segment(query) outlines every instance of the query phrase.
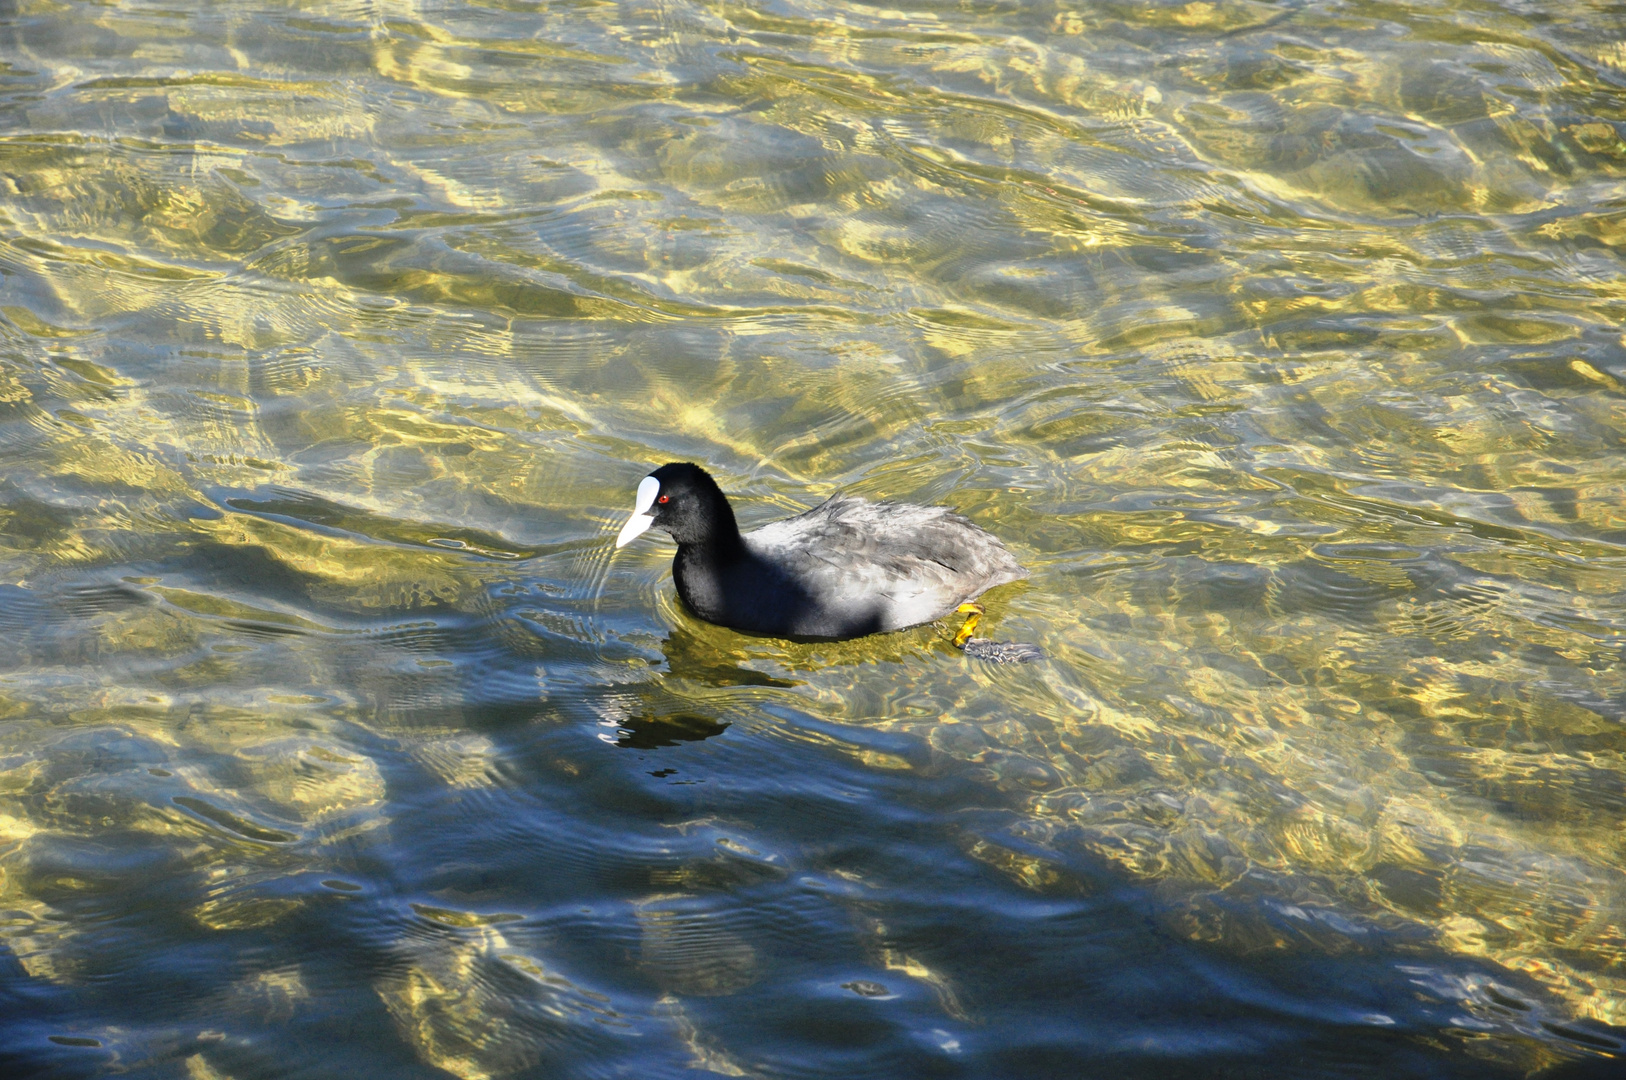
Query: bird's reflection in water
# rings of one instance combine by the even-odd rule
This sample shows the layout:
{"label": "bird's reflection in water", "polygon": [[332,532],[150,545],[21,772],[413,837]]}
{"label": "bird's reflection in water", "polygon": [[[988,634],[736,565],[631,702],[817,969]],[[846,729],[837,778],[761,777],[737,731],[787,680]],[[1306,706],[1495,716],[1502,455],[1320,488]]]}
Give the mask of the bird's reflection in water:
{"label": "bird's reflection in water", "polygon": [[718,721],[698,714],[681,712],[664,715],[648,715],[629,718],[620,722],[616,745],[624,748],[646,750],[674,746],[680,743],[700,741],[720,734],[730,726],[727,721]]}
{"label": "bird's reflection in water", "polygon": [[648,750],[700,741],[719,735],[730,726],[731,721],[706,715],[703,707],[682,708],[683,682],[707,688],[744,686],[782,688],[798,686],[799,682],[774,677],[741,664],[754,655],[739,649],[739,635],[706,627],[702,634],[683,627],[674,628],[664,640],[665,678],[657,684],[641,710],[630,710],[615,722],[618,732],[615,745],[629,749]]}
{"label": "bird's reflection in water", "polygon": [[740,641],[755,642],[767,639],[744,638],[731,631],[720,631],[707,627],[708,633],[698,634],[682,626],[673,629],[662,643],[668,676],[711,686],[757,686],[787,688],[801,685],[799,681],[782,679],[740,665],[740,661],[751,658],[753,654],[738,648],[725,647],[718,639],[734,639],[727,643],[737,646]]}

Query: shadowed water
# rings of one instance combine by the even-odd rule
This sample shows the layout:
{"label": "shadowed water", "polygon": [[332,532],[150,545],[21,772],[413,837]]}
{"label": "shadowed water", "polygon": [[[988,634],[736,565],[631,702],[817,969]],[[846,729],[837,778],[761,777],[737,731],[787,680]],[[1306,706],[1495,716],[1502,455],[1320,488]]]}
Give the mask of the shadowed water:
{"label": "shadowed water", "polygon": [[[259,4],[3,0],[0,37],[0,1072],[21,1077],[1003,1077],[1606,1076],[1626,1050],[1626,267],[1626,9],[1607,3],[1194,0],[1184,3],[925,2],[902,9],[814,0]],[[698,622],[675,602],[661,533],[611,555],[639,477],[674,458],[708,463],[750,528],[840,492],[952,506],[1005,540],[1033,577],[990,594],[983,633],[1045,649],[1028,665],[985,665],[952,649],[946,624],[832,645],[750,638]]]}

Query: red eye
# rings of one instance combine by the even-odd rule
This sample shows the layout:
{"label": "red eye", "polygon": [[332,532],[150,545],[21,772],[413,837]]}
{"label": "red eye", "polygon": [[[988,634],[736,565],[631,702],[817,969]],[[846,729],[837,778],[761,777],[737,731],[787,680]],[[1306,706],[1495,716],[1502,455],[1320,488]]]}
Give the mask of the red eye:
{"label": "red eye", "polygon": [[669,497],[663,494],[658,497],[657,502],[661,504],[665,504],[669,501]]}

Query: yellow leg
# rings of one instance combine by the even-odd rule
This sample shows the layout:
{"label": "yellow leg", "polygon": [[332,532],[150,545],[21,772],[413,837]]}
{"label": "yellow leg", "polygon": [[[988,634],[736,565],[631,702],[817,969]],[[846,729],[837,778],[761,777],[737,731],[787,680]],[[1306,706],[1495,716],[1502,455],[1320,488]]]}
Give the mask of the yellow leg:
{"label": "yellow leg", "polygon": [[970,639],[977,627],[984,612],[983,606],[973,601],[959,605],[955,612],[966,615],[963,625],[954,636],[953,643],[956,648],[964,648],[965,643]]}

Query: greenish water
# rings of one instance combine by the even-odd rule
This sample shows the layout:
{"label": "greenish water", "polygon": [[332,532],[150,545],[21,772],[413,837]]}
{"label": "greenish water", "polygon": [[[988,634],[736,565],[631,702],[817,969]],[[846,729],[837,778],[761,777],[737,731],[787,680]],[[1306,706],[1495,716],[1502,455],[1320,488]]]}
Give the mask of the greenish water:
{"label": "greenish water", "polygon": [[[1581,2],[822,3],[817,0],[263,4],[7,0],[0,19],[0,1066],[17,1077],[816,1077],[1606,1076],[1626,1044],[1626,279],[1626,6]],[[753,639],[697,622],[674,601],[664,538],[610,553],[639,477],[673,458],[707,462],[753,525],[841,492],[952,505],[1007,540],[1033,577],[990,596],[991,636],[1043,645],[1040,663],[989,667],[953,651],[945,625],[830,646]]]}

